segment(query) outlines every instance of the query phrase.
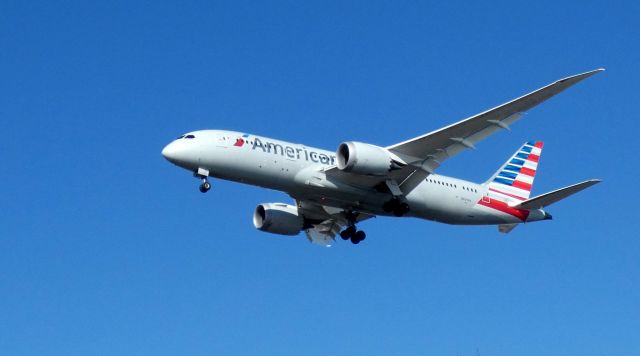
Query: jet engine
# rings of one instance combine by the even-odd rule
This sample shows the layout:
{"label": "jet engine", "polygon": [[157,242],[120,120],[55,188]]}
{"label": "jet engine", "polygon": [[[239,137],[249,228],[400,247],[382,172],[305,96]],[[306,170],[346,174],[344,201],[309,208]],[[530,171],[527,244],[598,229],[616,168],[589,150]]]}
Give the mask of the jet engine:
{"label": "jet engine", "polygon": [[302,229],[304,225],[304,218],[299,214],[296,206],[294,206],[282,203],[264,203],[257,206],[253,215],[253,222],[255,227],[260,230],[271,233],[285,235],[297,235]]}
{"label": "jet engine", "polygon": [[340,170],[356,173],[370,175],[384,175],[392,170],[399,169],[407,164],[397,156],[386,149],[378,146],[359,142],[350,141],[341,143],[336,153],[337,159],[337,165]]}

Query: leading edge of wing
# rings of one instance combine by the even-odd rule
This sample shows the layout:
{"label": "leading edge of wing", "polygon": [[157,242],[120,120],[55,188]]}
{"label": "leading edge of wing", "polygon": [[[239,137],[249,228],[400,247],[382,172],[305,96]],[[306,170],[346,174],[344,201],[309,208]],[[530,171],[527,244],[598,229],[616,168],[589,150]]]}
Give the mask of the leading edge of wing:
{"label": "leading edge of wing", "polygon": [[[468,147],[472,147],[473,142],[466,142],[462,140],[488,127],[495,126],[506,128],[511,122],[517,119],[514,114],[520,114],[534,107],[579,82],[604,70],[604,68],[597,69],[560,79],[548,85],[500,105],[445,127],[431,132],[387,147],[391,151],[417,158],[424,158],[432,154],[434,150],[444,149],[454,141],[463,142]],[[514,116],[514,119],[501,124],[500,121]],[[481,140],[485,137],[477,137]]]}

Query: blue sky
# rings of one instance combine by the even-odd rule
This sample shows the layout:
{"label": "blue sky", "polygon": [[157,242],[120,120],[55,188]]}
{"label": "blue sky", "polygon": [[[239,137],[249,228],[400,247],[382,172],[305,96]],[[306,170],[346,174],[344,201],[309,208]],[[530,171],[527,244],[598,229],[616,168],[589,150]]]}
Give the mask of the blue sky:
{"label": "blue sky", "polygon": [[[640,276],[635,155],[638,148],[637,113],[640,53],[637,2],[341,2],[109,2],[5,1],[0,4],[0,151],[2,155],[0,214],[0,351],[10,355],[165,354],[387,355],[392,354],[451,355],[591,355],[640,354]],[[519,227],[506,237],[491,227],[457,227],[410,219],[377,218],[362,225],[369,239],[357,246],[339,241],[331,250],[312,246],[301,236],[292,239],[255,231],[250,216],[258,202],[289,202],[285,194],[217,180],[206,196],[197,191],[198,182],[160,157],[162,147],[182,132],[207,128],[234,129],[330,149],[349,139],[387,145],[436,129],[564,77],[601,66],[608,69],[532,110],[509,132],[502,132],[441,166],[440,173],[482,182],[523,142],[534,139],[546,142],[534,195],[589,178],[602,178],[605,182],[550,208],[554,220]]]}

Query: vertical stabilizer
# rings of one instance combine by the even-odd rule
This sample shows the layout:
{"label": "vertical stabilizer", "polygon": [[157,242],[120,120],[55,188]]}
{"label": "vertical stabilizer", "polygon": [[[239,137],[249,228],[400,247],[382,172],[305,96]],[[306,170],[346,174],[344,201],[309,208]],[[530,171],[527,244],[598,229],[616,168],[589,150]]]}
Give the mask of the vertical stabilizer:
{"label": "vertical stabilizer", "polygon": [[529,198],[543,146],[543,142],[539,141],[531,141],[524,144],[485,184],[488,189],[488,195],[493,198],[511,203],[519,203]]}

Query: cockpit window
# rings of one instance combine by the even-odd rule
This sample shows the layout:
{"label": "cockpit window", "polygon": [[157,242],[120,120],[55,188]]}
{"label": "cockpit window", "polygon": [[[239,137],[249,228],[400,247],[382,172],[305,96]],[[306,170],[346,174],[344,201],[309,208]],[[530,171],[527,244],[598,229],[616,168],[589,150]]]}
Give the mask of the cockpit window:
{"label": "cockpit window", "polygon": [[176,138],[177,139],[181,139],[185,137],[185,135],[182,135]]}
{"label": "cockpit window", "polygon": [[191,134],[184,136],[186,139],[191,139],[195,138],[195,136]]}

